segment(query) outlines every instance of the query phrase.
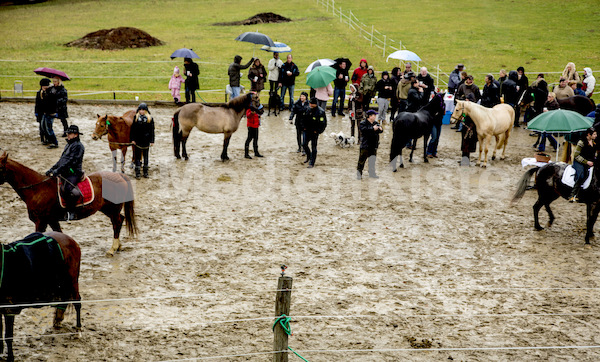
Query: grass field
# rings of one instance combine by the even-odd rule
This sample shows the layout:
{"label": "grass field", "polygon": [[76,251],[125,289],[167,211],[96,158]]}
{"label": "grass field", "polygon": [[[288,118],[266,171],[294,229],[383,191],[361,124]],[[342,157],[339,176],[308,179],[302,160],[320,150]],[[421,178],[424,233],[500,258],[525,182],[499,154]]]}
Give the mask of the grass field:
{"label": "grass field", "polygon": [[[83,91],[141,91],[136,93],[117,93],[117,98],[132,99],[137,95],[144,99],[171,99],[168,93],[146,93],[142,91],[165,91],[174,65],[182,65],[182,58],[170,61],[169,56],[173,50],[184,46],[193,48],[200,56],[200,90],[224,89],[227,82],[227,67],[234,55],[241,54],[247,61],[252,55],[253,45],[232,40],[244,31],[259,31],[290,45],[296,62],[302,70],[315,59],[346,56],[356,63],[364,56],[379,70],[391,69],[396,63],[386,63],[381,51],[329,14],[314,1],[302,2],[278,1],[188,1],[77,1],[53,0],[37,5],[0,7],[0,59],[0,89],[12,89],[15,80],[23,80],[25,90],[37,89],[38,78],[31,71],[40,65],[63,69],[74,79],[66,85],[72,98],[112,98],[112,94],[82,95]],[[469,72],[475,73],[477,84],[482,84],[483,73],[490,72],[496,74],[500,68],[513,69],[523,64],[528,72],[561,71],[568,61],[574,61],[581,73],[584,65],[600,71],[600,55],[596,48],[600,26],[596,20],[600,12],[595,1],[568,2],[551,0],[541,5],[537,2],[518,1],[507,3],[495,1],[463,1],[459,7],[429,0],[418,3],[380,0],[375,8],[371,3],[352,0],[335,2],[345,9],[352,10],[361,21],[375,27],[392,39],[401,40],[407,48],[418,53],[428,65],[438,65],[448,73],[459,62],[465,63]],[[165,42],[164,46],[116,51],[85,50],[66,47],[62,45],[95,30],[119,26],[133,26],[146,31]],[[241,20],[260,12],[269,11],[291,18],[294,22],[248,26],[214,26],[213,23]],[[223,100],[223,92],[201,93],[207,101]],[[266,62],[272,55],[256,49],[256,54]],[[304,87],[305,76],[301,74],[298,87]],[[115,60],[133,63],[96,63]],[[3,92],[2,96],[10,96],[13,92]],[[52,60],[61,62],[44,62],[40,60]]]}

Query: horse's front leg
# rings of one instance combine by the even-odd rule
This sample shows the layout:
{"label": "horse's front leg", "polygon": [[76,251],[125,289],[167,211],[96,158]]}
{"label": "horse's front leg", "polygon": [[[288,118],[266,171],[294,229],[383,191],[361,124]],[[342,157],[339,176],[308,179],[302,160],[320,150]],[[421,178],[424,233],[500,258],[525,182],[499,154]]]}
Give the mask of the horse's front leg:
{"label": "horse's front leg", "polygon": [[113,228],[113,239],[111,248],[107,252],[107,256],[114,256],[115,252],[121,250],[122,246],[120,242],[120,232],[122,228],[124,217],[120,213],[120,207],[111,213],[106,215],[110,217]]}
{"label": "horse's front leg", "polygon": [[495,160],[496,158],[496,151],[498,147],[499,140],[499,136],[497,135],[493,136],[495,137],[495,141],[496,141],[492,156],[492,158],[490,159]]}
{"label": "horse's front leg", "polygon": [[124,160],[126,159],[127,147],[122,147],[121,150],[121,173],[123,173],[125,172],[125,168],[124,166],[126,161]]}
{"label": "horse's front leg", "polygon": [[186,145],[188,137],[182,137],[181,140],[182,155],[183,157],[186,161],[190,159],[189,158],[187,152]]}
{"label": "horse's front leg", "polygon": [[423,140],[424,138],[424,162],[427,163],[429,162],[427,156],[427,150],[429,135],[427,134],[425,134]]}
{"label": "horse's front leg", "polygon": [[229,158],[227,154],[227,151],[230,140],[232,134],[230,133],[225,133],[224,135],[224,139],[223,150],[221,156],[221,160],[224,161],[229,160]]}
{"label": "horse's front leg", "polygon": [[[487,167],[487,161],[488,157],[489,145],[491,142],[491,136],[486,136],[483,141],[484,151],[484,155],[483,162],[480,166],[484,168]],[[480,155],[481,153],[481,148],[480,150]]]}
{"label": "horse's front leg", "polygon": [[534,225],[535,229],[539,231],[544,229],[543,228],[539,223],[539,212],[541,208],[543,205],[540,199],[538,197],[538,199],[534,205],[533,204],[534,218]]}
{"label": "horse's front leg", "polygon": [[588,208],[587,230],[586,233],[585,240],[585,244],[590,244],[590,240],[592,240],[595,238],[593,229],[599,213],[600,211],[600,205],[599,203],[595,203],[593,204],[588,204],[587,208]]}
{"label": "horse's front leg", "polygon": [[116,172],[117,168],[117,149],[112,149],[111,152],[112,156],[113,166],[112,172]]}

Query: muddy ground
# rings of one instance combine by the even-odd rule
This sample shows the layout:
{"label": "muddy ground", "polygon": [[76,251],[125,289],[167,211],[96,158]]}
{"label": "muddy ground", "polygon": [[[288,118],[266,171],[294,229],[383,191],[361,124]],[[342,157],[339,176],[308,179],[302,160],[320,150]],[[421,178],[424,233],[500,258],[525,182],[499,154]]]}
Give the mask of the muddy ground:
{"label": "muddy ground", "polygon": [[[136,211],[141,232],[135,241],[124,237],[124,250],[111,258],[105,256],[112,234],[108,219],[102,214],[61,226],[82,245],[80,287],[84,301],[82,334],[74,331],[74,311],[67,316],[62,330],[53,331],[51,308],[25,310],[16,320],[15,354],[20,361],[165,361],[272,351],[272,315],[280,263],[290,266],[286,273],[294,278],[291,315],[315,317],[293,319],[290,346],[311,361],[401,361],[461,360],[466,361],[547,360],[598,361],[599,349],[528,349],[524,347],[600,346],[598,332],[599,244],[584,248],[585,206],[559,200],[552,205],[557,218],[551,230],[534,232],[532,210],[535,194],[530,190],[516,207],[508,203],[522,172],[520,160],[533,154],[533,140],[525,129],[514,129],[505,161],[492,161],[487,169],[459,166],[459,134],[443,126],[438,158],[425,165],[420,156],[395,174],[386,168],[392,129],[383,132],[377,165],[381,179],[354,179],[358,148],[339,149],[328,135],[341,130],[349,134],[348,118],[334,117],[320,140],[316,167],[308,170],[296,150],[294,126],[287,121],[287,111],[276,117],[263,117],[259,143],[264,159],[244,160],[245,122],[231,140],[228,163],[219,160],[223,135],[209,135],[193,130],[187,147],[191,157],[187,162],[173,158],[170,130],[172,108],[152,109],[157,125],[156,146],[152,149],[150,178],[136,181]],[[39,144],[32,104],[0,104],[0,145],[12,158],[43,173],[59,158],[65,140],[60,139],[60,149],[48,150]],[[86,150],[84,168],[88,172],[113,168],[107,143],[90,139],[97,114],[123,114],[129,107],[85,105],[69,107],[70,121],[81,127]],[[0,187],[0,234],[5,244],[34,231],[24,204],[10,187]],[[268,361],[270,354],[220,358],[227,361]],[[432,350],[412,348],[431,344]]]}

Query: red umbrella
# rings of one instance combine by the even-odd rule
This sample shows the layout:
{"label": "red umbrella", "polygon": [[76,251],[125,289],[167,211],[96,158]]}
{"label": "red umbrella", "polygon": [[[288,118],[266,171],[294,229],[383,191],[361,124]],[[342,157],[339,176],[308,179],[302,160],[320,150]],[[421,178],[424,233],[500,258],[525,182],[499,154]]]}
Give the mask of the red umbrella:
{"label": "red umbrella", "polygon": [[55,77],[59,77],[62,80],[70,80],[70,79],[66,73],[52,68],[42,67],[41,67],[34,70],[34,73],[47,77],[51,78]]}

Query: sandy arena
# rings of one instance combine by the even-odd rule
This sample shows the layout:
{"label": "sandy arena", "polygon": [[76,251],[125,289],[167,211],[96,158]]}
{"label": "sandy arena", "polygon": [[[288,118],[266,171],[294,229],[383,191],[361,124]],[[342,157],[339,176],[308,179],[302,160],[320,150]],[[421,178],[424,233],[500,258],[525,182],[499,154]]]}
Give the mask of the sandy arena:
{"label": "sandy arena", "polygon": [[[139,234],[136,241],[123,234],[124,250],[110,258],[105,255],[111,244],[112,232],[109,221],[103,214],[60,226],[82,246],[80,285],[83,305],[81,334],[75,330],[75,313],[71,309],[61,330],[52,330],[53,308],[25,310],[15,322],[15,357],[22,361],[135,361],[204,360],[202,357],[244,355],[211,360],[234,361],[271,361],[274,302],[280,263],[290,266],[286,273],[294,278],[291,312],[294,318],[290,346],[310,361],[518,361],[522,360],[599,361],[599,348],[540,348],[545,347],[599,346],[598,325],[599,263],[598,242],[584,248],[585,206],[559,200],[552,205],[557,218],[552,230],[534,231],[532,209],[537,194],[530,190],[515,207],[508,203],[522,174],[521,158],[533,156],[533,140],[525,129],[514,129],[504,161],[490,161],[487,169],[459,166],[459,134],[443,125],[438,158],[423,164],[421,139],[412,165],[404,152],[406,168],[393,173],[386,167],[392,134],[390,125],[385,123],[376,167],[381,179],[355,180],[358,147],[340,149],[328,135],[332,132],[349,132],[349,118],[329,118],[329,126],[320,139],[316,167],[308,170],[296,150],[294,126],[287,121],[289,113],[263,118],[258,146],[265,159],[244,160],[245,118],[229,147],[230,162],[219,161],[223,135],[209,135],[194,129],[188,142],[189,162],[173,158],[170,125],[174,108],[150,108],[156,123],[156,143],[150,153],[150,179],[134,180]],[[49,150],[40,145],[32,104],[0,103],[0,147],[14,159],[42,173],[57,161],[66,142],[60,138],[59,149]],[[97,113],[120,115],[131,108],[123,106],[69,106],[70,122],[79,125],[86,150],[84,168],[88,172],[113,169],[108,143],[90,139]],[[4,243],[15,241],[35,230],[23,202],[8,184],[0,187],[0,234]],[[542,223],[548,215],[542,210]],[[290,361],[301,361],[291,354]]]}

